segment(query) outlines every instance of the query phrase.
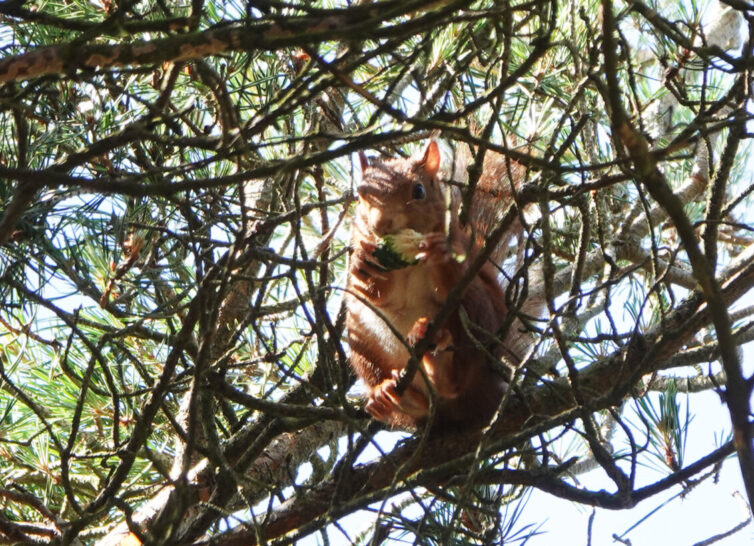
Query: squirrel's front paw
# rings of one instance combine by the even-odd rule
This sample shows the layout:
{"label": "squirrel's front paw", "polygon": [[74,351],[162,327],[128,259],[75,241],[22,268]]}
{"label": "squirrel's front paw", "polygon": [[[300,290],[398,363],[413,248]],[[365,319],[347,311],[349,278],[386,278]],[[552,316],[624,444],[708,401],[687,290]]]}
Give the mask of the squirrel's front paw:
{"label": "squirrel's front paw", "polygon": [[387,272],[372,255],[377,246],[372,243],[362,241],[359,248],[354,248],[350,258],[350,269],[352,274],[359,279],[366,282],[370,279],[379,280],[385,280],[389,277]]}
{"label": "squirrel's front paw", "polygon": [[443,232],[433,232],[425,235],[424,239],[419,245],[419,252],[416,257],[426,263],[433,265],[444,264],[451,260],[451,253],[447,237]]}

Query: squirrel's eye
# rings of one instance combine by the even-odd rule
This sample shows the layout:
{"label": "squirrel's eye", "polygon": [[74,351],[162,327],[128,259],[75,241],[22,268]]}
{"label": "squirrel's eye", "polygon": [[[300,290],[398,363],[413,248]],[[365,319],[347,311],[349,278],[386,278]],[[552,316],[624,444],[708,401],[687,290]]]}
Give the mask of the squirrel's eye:
{"label": "squirrel's eye", "polygon": [[412,193],[412,199],[423,199],[426,197],[426,193],[423,184],[419,183],[418,183],[413,186]]}

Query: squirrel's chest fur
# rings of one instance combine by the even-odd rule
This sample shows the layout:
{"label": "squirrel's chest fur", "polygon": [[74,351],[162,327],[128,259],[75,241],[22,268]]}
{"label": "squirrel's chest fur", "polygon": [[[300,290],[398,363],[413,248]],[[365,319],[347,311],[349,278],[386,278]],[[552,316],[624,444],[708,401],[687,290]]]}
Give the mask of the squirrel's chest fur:
{"label": "squirrel's chest fur", "polygon": [[436,293],[425,265],[419,264],[389,272],[388,288],[371,301],[367,300],[382,316],[382,317],[366,304],[353,298],[349,304],[349,330],[357,330],[361,338],[370,341],[364,348],[372,359],[378,360],[392,368],[397,369],[404,367],[409,357],[409,353],[405,346],[407,336],[418,319],[423,317],[432,318],[440,308],[440,303],[436,299]]}

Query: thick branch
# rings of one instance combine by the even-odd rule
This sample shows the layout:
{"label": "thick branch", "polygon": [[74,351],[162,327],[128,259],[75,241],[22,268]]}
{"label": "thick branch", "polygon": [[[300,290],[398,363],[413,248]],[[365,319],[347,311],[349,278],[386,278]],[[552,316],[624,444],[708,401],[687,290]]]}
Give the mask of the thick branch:
{"label": "thick branch", "polygon": [[[335,40],[349,40],[356,36],[369,36],[375,39],[399,36],[408,36],[436,25],[443,14],[467,3],[459,0],[434,1],[414,0],[403,2],[395,0],[374,5],[359,6],[327,12],[323,15],[306,17],[289,17],[283,25],[276,22],[232,25],[150,41],[137,41],[127,44],[100,44],[76,45],[72,43],[42,48],[0,61],[0,83],[23,80],[43,75],[69,73],[78,70],[88,70],[191,60],[235,51],[272,50],[289,47],[297,47]],[[392,25],[383,23],[394,18],[401,18]]]}

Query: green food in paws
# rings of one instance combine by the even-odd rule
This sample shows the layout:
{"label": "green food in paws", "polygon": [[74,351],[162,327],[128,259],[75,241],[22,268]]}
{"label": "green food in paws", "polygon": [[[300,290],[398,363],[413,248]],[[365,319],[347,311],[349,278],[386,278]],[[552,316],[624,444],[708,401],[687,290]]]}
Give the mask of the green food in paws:
{"label": "green food in paws", "polygon": [[424,242],[425,235],[412,229],[405,229],[395,233],[384,236],[380,241],[377,247],[373,252],[373,255],[378,261],[382,267],[388,270],[395,270],[414,265],[420,261],[417,257],[420,251],[420,243]]}

